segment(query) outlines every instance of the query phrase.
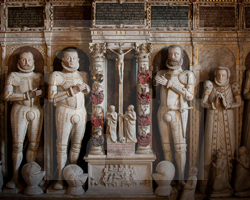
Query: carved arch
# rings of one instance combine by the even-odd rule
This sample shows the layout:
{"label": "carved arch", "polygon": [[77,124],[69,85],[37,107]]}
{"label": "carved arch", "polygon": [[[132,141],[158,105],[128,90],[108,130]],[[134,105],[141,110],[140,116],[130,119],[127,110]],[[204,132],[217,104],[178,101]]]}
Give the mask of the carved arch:
{"label": "carved arch", "polygon": [[[19,54],[24,51],[29,51],[34,55],[35,63],[35,67],[34,72],[38,72],[43,73],[44,69],[44,58],[41,52],[37,49],[32,46],[20,46],[12,51],[7,57],[8,57],[8,73],[16,71],[18,71],[17,64],[19,58]],[[11,51],[7,52],[10,53],[10,52]]]}

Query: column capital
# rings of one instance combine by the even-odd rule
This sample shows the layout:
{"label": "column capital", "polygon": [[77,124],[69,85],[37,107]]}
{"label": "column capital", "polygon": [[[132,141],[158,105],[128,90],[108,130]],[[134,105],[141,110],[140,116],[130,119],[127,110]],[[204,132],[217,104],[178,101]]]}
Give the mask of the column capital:
{"label": "column capital", "polygon": [[136,43],[136,47],[135,48],[137,53],[142,54],[148,54],[148,56],[152,53],[153,49],[153,47],[152,43]]}
{"label": "column capital", "polygon": [[91,53],[94,59],[103,59],[105,58],[104,53],[106,53],[106,43],[90,43],[89,46],[90,53]]}

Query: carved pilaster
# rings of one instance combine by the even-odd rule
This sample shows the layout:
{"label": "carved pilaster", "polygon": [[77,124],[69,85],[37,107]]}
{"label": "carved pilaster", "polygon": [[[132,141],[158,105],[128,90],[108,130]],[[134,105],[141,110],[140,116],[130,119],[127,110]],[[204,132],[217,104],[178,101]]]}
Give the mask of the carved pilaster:
{"label": "carved pilaster", "polygon": [[151,109],[150,103],[151,101],[151,94],[149,86],[150,73],[149,72],[149,59],[153,49],[152,44],[148,43],[137,43],[136,46],[136,51],[138,54],[138,83],[137,87],[138,95],[137,104],[138,112],[138,129],[137,134],[138,144],[136,152],[138,154],[148,154],[152,153],[151,144],[152,131],[151,130],[151,115],[150,117]]}
{"label": "carved pilaster", "polygon": [[105,62],[105,58],[104,53],[106,53],[106,44],[104,43],[90,43],[89,48],[90,52],[92,55],[91,75],[92,85],[91,97],[92,107],[91,121],[92,125],[91,144],[89,154],[94,155],[101,155],[105,154],[103,145],[104,143],[104,125],[103,127],[104,121],[104,106],[105,102],[103,101],[106,94],[104,94],[104,86]]}
{"label": "carved pilaster", "polygon": [[[0,160],[2,161],[2,168],[3,176],[6,176],[7,174],[7,145],[5,144],[9,144],[7,142],[7,104],[2,98],[2,96],[1,94],[0,105],[0,120],[1,118],[0,126],[1,135],[0,133],[0,139],[1,145],[0,143],[1,150],[0,148],[1,154]],[[5,79],[7,75],[6,58],[6,46],[2,44],[1,47],[1,65],[2,65],[0,73],[0,79],[2,87],[1,87],[0,91],[2,95],[3,94],[3,90],[5,83]]]}

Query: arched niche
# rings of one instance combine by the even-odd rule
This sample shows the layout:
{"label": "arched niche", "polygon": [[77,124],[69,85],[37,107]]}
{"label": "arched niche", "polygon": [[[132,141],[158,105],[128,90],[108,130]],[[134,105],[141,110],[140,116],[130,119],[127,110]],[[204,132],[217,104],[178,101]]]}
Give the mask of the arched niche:
{"label": "arched niche", "polygon": [[[164,160],[164,154],[162,149],[161,140],[158,124],[157,115],[158,109],[160,105],[160,87],[158,86],[156,87],[152,86],[153,90],[152,99],[152,111],[151,115],[152,125],[152,133],[153,137],[154,137],[152,141],[153,145],[153,151],[156,155],[156,160],[153,164],[153,165],[154,170],[156,166],[160,161]],[[166,62],[168,57],[168,47],[164,47],[166,48],[161,49],[155,56],[152,63],[153,65],[153,74],[152,78],[154,79],[155,76],[158,71],[163,70],[167,70]],[[184,54],[182,68],[184,70],[189,70],[190,66],[190,60],[187,54],[184,49]],[[189,162],[188,160],[189,156],[189,150],[187,153],[187,159],[186,168],[188,168]],[[170,143],[173,144],[171,133],[170,136]],[[187,133],[187,144],[189,144],[189,137]],[[174,146],[172,145],[171,149],[174,154]],[[174,165],[176,166],[174,157],[173,153],[173,157]],[[187,130],[188,134],[189,130]]]}
{"label": "arched niche", "polygon": [[[26,46],[18,48],[10,55],[8,62],[8,74],[12,72],[18,72],[17,64],[19,59],[19,54],[25,51],[27,51],[31,52],[34,56],[35,63],[35,67],[34,72],[44,73],[44,60],[42,54],[36,49],[32,47]],[[6,151],[5,155],[7,159],[6,160],[7,176],[5,181],[9,181],[12,176],[13,164],[12,157],[11,155],[13,150],[12,147],[12,132],[10,118],[11,109],[13,102],[9,101],[10,102],[6,102],[7,108],[7,116],[6,114],[7,127],[6,140],[7,142],[6,147]],[[43,126],[40,138],[40,143],[37,152],[36,160],[35,160],[42,168],[44,165],[44,128]],[[26,160],[26,153],[28,145],[28,143],[27,132],[24,140],[23,155],[22,165],[21,163],[20,170],[27,161]],[[41,106],[43,106],[44,102],[43,98],[40,99]]]}
{"label": "arched niche", "polygon": [[[74,49],[78,52],[79,62],[79,66],[78,71],[82,71],[86,72],[89,76],[89,79],[87,84],[91,87],[90,73],[89,72],[90,61],[86,53],[82,50],[76,47],[67,47],[58,52],[58,53],[53,61],[54,71],[62,71],[63,69],[62,65],[61,64],[63,56],[64,51],[67,49]],[[51,132],[48,132],[49,135],[47,136],[52,142],[52,146],[49,147],[53,153],[53,154],[50,158],[51,163],[49,167],[52,168],[51,165],[53,165],[53,172],[50,174],[56,174],[57,170],[57,164],[56,157],[57,153],[56,148],[56,141],[57,137],[56,128],[55,115],[55,111],[56,107],[54,106],[53,106],[51,123],[53,133],[52,135]],[[81,147],[81,149],[77,164],[86,172],[88,171],[87,165],[82,158],[83,158],[89,149],[87,149],[88,144],[90,136],[91,130],[90,115],[87,115],[87,120],[85,132],[82,142]],[[88,113],[92,112],[91,111],[90,95],[88,94],[89,95],[85,95],[85,106]],[[69,141],[67,155],[69,154],[69,149],[71,144]],[[71,137],[70,135],[69,139],[70,141]],[[69,161],[69,157],[68,159],[67,163]]]}
{"label": "arched niche", "polygon": [[[155,73],[160,70],[163,70],[167,69],[166,64],[166,63],[168,56],[168,47],[164,47],[166,48],[161,49],[156,55],[154,58],[153,63],[153,72],[155,72]],[[183,60],[182,69],[185,70],[189,69],[190,65],[188,64],[190,63],[189,58],[186,52],[184,50],[184,56]]]}
{"label": "arched niche", "polygon": [[25,51],[27,51],[31,52],[34,56],[35,63],[35,67],[34,72],[38,72],[43,73],[44,69],[44,61],[43,57],[40,52],[36,49],[32,47],[26,46],[25,46],[17,49],[13,52],[9,58],[8,65],[8,73],[12,72],[16,72],[19,71],[17,67],[17,63],[19,59],[19,54]]}
{"label": "arched niche", "polygon": [[209,80],[213,81],[214,79],[214,72],[216,68],[220,66],[224,66],[229,68],[231,72],[230,82],[232,82],[236,81],[236,63],[235,58],[232,52],[228,49],[224,47],[220,46],[214,46],[204,51],[200,59],[200,63],[199,63],[201,67],[200,72],[201,70],[200,77],[200,82],[204,82],[205,80]]}
{"label": "arched niche", "polygon": [[86,53],[82,50],[75,47],[69,47],[65,48],[63,50],[59,51],[53,62],[54,70],[55,71],[62,71],[63,69],[61,64],[63,56],[63,52],[67,49],[74,49],[78,52],[79,62],[80,65],[78,70],[81,71],[89,72],[87,71],[89,71],[89,67],[90,63],[89,59]]}

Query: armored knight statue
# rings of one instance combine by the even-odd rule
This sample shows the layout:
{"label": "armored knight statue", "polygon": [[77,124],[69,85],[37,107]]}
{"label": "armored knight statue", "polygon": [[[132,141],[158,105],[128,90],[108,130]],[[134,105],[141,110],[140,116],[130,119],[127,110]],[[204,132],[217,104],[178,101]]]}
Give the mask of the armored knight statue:
{"label": "armored knight statue", "polygon": [[229,82],[230,74],[230,70],[226,67],[218,67],[215,71],[215,77],[214,82],[207,80],[204,84],[204,91],[202,99],[202,105],[207,109],[207,113],[205,127],[205,132],[204,139],[205,143],[204,166],[204,180],[202,184],[206,188],[208,185],[211,165],[212,161],[216,158],[216,153],[219,148],[226,149],[226,156],[228,168],[228,174],[229,180],[231,180],[232,170],[232,160],[235,156],[236,144],[236,138],[234,114],[234,109],[241,105],[240,88],[238,83],[236,82],[231,85]]}
{"label": "armored knight statue", "polygon": [[27,162],[35,161],[41,133],[43,117],[43,111],[40,105],[40,98],[42,94],[42,90],[38,89],[43,85],[43,75],[40,73],[36,73],[32,71],[36,68],[34,62],[35,62],[34,57],[32,53],[28,51],[23,51],[25,52],[20,53],[19,58],[17,65],[19,71],[10,73],[6,80],[4,96],[5,100],[14,102],[11,111],[11,120],[12,136],[13,146],[12,150],[13,170],[13,176],[10,182],[7,183],[6,187],[11,189],[20,188],[18,182],[18,177],[20,165],[22,161],[23,157],[23,145],[26,134],[28,131],[28,136],[29,144],[28,149],[26,154],[26,158]]}
{"label": "armored knight statue", "polygon": [[63,189],[62,174],[62,170],[64,167],[67,160],[67,150],[68,142],[71,130],[73,129],[73,133],[71,141],[71,146],[69,154],[69,160],[71,164],[76,164],[79,156],[82,141],[85,131],[87,116],[85,105],[85,98],[84,94],[90,93],[90,88],[87,84],[87,74],[84,72],[78,72],[79,64],[78,52],[74,49],[65,49],[61,63],[64,71],[56,71],[51,74],[49,81],[49,92],[48,96],[50,102],[53,102],[56,107],[56,112],[57,146],[57,157],[59,177],[58,181],[54,185],[54,189]]}
{"label": "armored knight statue", "polygon": [[157,113],[158,122],[162,145],[164,153],[165,160],[172,162],[172,156],[170,142],[170,134],[172,134],[175,152],[175,160],[177,164],[178,171],[179,187],[182,187],[182,182],[184,179],[184,173],[186,161],[186,132],[188,117],[188,109],[193,109],[188,105],[188,101],[193,100],[194,94],[195,78],[194,73],[188,70],[183,71],[182,68],[184,54],[183,53],[183,49],[177,45],[173,45],[168,48],[167,70],[162,70],[157,73],[155,79],[157,84],[161,84],[160,95],[161,103]]}

